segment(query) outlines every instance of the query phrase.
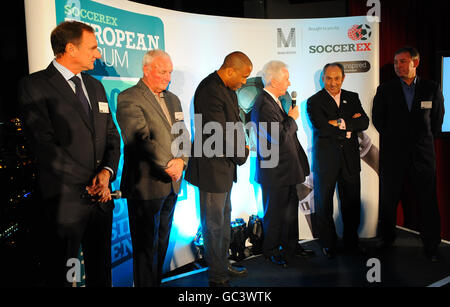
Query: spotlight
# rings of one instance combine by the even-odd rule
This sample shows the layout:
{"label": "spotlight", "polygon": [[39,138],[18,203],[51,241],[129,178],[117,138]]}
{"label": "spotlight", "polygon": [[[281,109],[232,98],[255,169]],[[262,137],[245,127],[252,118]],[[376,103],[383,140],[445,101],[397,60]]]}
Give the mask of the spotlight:
{"label": "spotlight", "polygon": [[239,218],[231,222],[231,231],[230,254],[230,259],[237,261],[241,261],[247,257],[249,253],[246,253],[245,243],[248,237],[248,233],[246,223],[242,218]]}
{"label": "spotlight", "polygon": [[250,242],[252,245],[251,251],[253,255],[257,255],[262,253],[263,235],[262,219],[260,218],[256,215],[251,215],[248,222],[248,231]]}
{"label": "spotlight", "polygon": [[201,226],[199,227],[193,242],[195,247],[196,247],[196,253],[195,258],[196,260],[203,259],[204,259],[205,252],[203,238]]}

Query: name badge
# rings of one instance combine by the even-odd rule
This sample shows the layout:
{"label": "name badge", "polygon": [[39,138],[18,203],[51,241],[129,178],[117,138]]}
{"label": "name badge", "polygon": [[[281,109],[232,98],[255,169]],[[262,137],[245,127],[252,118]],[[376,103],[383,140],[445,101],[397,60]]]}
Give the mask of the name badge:
{"label": "name badge", "polygon": [[180,121],[184,120],[184,117],[183,112],[176,112],[174,113],[176,121]]}
{"label": "name badge", "polygon": [[109,113],[109,106],[107,102],[98,102],[99,106],[99,112],[102,113]]}
{"label": "name badge", "polygon": [[421,109],[431,109],[432,107],[432,101],[421,101]]}

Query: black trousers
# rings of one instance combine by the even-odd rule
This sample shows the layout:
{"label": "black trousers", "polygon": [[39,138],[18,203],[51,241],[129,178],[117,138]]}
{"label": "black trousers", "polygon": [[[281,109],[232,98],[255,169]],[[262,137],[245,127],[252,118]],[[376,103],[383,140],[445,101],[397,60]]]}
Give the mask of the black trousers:
{"label": "black trousers", "polygon": [[169,242],[170,233],[172,225],[174,210],[177,198],[177,194],[172,192],[163,198],[148,200],[138,200],[128,199],[128,208],[130,229],[133,251],[133,267],[134,285],[137,287],[148,287],[159,286],[161,282],[162,270]]}
{"label": "black trousers", "polygon": [[210,282],[222,283],[229,280],[228,271],[229,260],[228,262],[230,244],[231,228],[231,207],[230,196],[231,192],[219,193],[212,193],[199,190],[201,223],[205,249],[205,257],[209,267],[208,278]]}
{"label": "black trousers", "polygon": [[81,245],[83,253],[85,272],[85,282],[87,287],[110,287],[112,282],[111,277],[111,240],[113,209],[113,204],[101,207],[96,203],[81,199],[80,190],[76,188],[64,187],[61,195],[42,201],[45,214],[44,222],[45,222],[46,243],[41,246],[46,249],[40,254],[44,255],[43,264],[47,286],[54,287],[71,287],[73,282],[70,277],[78,273],[77,270],[69,271],[77,267],[70,259],[77,261]]}
{"label": "black trousers", "polygon": [[298,222],[298,199],[296,185],[276,187],[261,185],[262,193],[264,213],[263,222],[263,230],[264,234],[263,245],[263,254],[268,257],[277,254],[281,251],[282,254],[288,258],[293,256],[299,239]]}
{"label": "black trousers", "polygon": [[428,252],[435,252],[441,240],[440,235],[441,230],[436,188],[436,175],[434,171],[419,171],[411,165],[405,169],[398,169],[389,173],[381,171],[380,174],[379,217],[378,234],[384,241],[392,242],[396,239],[395,229],[397,221],[397,208],[399,201],[408,202],[405,192],[411,193],[418,206],[420,219],[420,231],[425,250]]}
{"label": "black trousers", "polygon": [[345,170],[343,158],[341,161],[341,167],[329,172],[315,172],[313,177],[314,187],[314,200],[315,212],[313,220],[313,227],[315,235],[317,235],[322,246],[326,248],[336,248],[337,241],[337,237],[333,215],[333,197],[337,183],[338,195],[343,223],[343,238],[345,247],[355,247],[358,243],[358,229],[360,222],[360,207],[361,203],[360,198],[360,173],[350,174]]}

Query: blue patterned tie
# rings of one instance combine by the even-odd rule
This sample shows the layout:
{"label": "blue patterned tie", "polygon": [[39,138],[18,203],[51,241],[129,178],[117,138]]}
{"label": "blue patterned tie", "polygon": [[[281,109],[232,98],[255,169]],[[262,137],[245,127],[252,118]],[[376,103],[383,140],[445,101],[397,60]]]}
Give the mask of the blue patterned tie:
{"label": "blue patterned tie", "polygon": [[83,107],[83,108],[91,121],[92,123],[92,114],[91,110],[90,105],[86,97],[82,88],[81,81],[80,77],[74,76],[70,79],[75,85],[75,93],[76,95],[80,101]]}

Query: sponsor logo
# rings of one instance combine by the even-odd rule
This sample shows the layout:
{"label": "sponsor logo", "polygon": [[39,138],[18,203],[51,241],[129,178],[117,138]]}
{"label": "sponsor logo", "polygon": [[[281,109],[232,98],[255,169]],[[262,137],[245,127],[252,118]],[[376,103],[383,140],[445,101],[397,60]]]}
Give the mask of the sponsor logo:
{"label": "sponsor logo", "polygon": [[362,41],[366,40],[371,37],[372,31],[369,25],[365,24],[360,24],[362,25],[353,25],[348,31],[348,37],[353,40],[355,41],[362,40]]}
{"label": "sponsor logo", "polygon": [[142,75],[141,62],[143,56],[147,51],[155,49],[160,49],[164,50],[164,26],[161,18],[121,10],[88,0],[55,0],[55,4],[57,23],[69,20],[75,20],[86,23],[92,26],[94,30],[98,44],[98,49],[103,57],[95,62],[94,70],[87,72],[95,76],[126,77],[139,77]]}
{"label": "sponsor logo", "polygon": [[314,53],[336,53],[351,52],[372,51],[371,47],[371,43],[359,43],[357,44],[347,44],[325,45],[313,45],[309,46],[309,53],[313,54]]}
{"label": "sponsor logo", "polygon": [[346,74],[349,73],[360,73],[367,72],[370,70],[371,66],[369,62],[367,61],[349,61],[345,62],[339,62],[344,66],[344,70]]}
{"label": "sponsor logo", "polygon": [[[296,29],[294,28],[289,28],[288,31],[284,32],[282,28],[277,28],[277,42],[278,54],[296,54]],[[284,34],[287,32],[287,35]]]}
{"label": "sponsor logo", "polygon": [[278,28],[277,31],[277,46],[278,48],[285,47],[285,48],[292,47],[296,47],[296,41],[295,32],[295,28],[291,28],[287,37],[288,38],[285,37],[283,32],[281,28]]}
{"label": "sponsor logo", "polygon": [[371,38],[372,31],[369,25],[365,24],[359,25],[354,25],[348,29],[347,33],[347,37],[354,41],[362,41],[359,43],[348,43],[319,45],[310,45],[308,48],[308,53],[312,54],[333,53],[358,52],[363,52],[372,51],[371,42],[366,42]]}

